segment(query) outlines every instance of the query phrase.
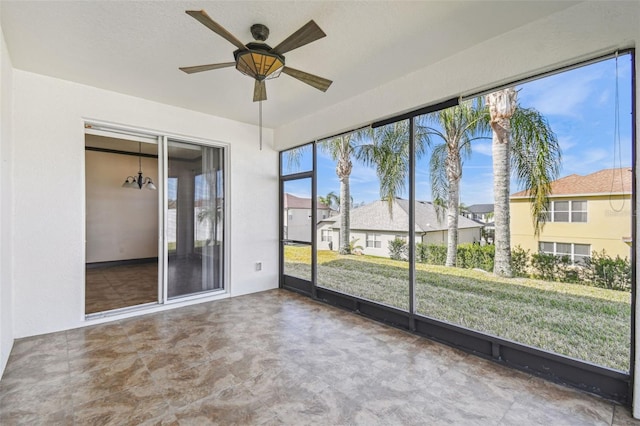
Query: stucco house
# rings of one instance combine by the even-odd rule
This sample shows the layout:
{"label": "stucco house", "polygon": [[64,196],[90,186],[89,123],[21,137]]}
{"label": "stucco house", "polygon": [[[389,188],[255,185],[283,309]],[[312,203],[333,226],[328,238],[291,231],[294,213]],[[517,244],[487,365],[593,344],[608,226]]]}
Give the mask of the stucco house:
{"label": "stucco house", "polygon": [[[369,255],[389,257],[388,243],[396,238],[408,240],[409,220],[409,200],[397,198],[393,201],[391,213],[387,201],[379,200],[351,210],[350,222],[351,226],[351,240],[357,240],[356,245],[363,246],[362,252]],[[432,202],[420,201],[416,203],[415,215],[416,219],[416,243],[425,243],[446,244],[448,236],[446,216],[446,209],[439,217]],[[338,250],[340,241],[340,214],[318,221],[318,250]],[[459,215],[459,243],[471,243],[480,241],[482,224]]]}
{"label": "stucco house", "polygon": [[[310,242],[311,240],[311,215],[312,209],[311,202],[311,198],[298,197],[289,193],[285,193],[283,199],[284,216],[283,214],[284,233],[285,239]],[[330,217],[331,208],[323,203],[317,202],[317,211],[318,219],[324,219]]]}
{"label": "stucco house", "polygon": [[486,223],[492,222],[494,209],[494,204],[474,204],[467,207],[461,211],[461,215],[474,220]]}
{"label": "stucco house", "polygon": [[601,170],[584,176],[573,174],[552,182],[550,199],[546,222],[539,236],[535,236],[530,210],[530,203],[527,192],[523,191],[512,194],[510,198],[511,218],[511,244],[536,252],[570,256],[575,263],[595,252],[605,251],[610,256],[630,257],[630,249],[628,243],[631,235],[632,173],[630,168],[618,168]]}

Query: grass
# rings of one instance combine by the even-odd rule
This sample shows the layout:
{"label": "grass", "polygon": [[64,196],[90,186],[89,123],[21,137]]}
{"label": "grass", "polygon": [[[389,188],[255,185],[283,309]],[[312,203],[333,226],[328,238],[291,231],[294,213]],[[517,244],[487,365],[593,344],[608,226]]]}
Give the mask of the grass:
{"label": "grass", "polygon": [[[416,304],[418,313],[510,340],[600,365],[624,371],[629,371],[630,331],[630,293],[580,285],[521,278],[505,279],[482,271],[421,264],[416,264]],[[330,251],[318,251],[318,285],[348,294],[407,310],[409,302],[408,275],[408,263],[370,256],[342,256]],[[285,274],[310,279],[310,247],[286,246],[285,251]]]}

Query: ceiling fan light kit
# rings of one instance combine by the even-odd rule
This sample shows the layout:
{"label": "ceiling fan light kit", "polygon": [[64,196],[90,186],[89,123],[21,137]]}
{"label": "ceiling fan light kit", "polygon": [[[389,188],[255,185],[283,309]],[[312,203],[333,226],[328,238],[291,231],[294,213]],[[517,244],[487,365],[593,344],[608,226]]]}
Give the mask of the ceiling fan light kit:
{"label": "ceiling fan light kit", "polygon": [[[285,58],[283,54],[327,36],[313,20],[310,21],[273,48],[265,43],[269,35],[269,28],[262,24],[254,24],[250,29],[255,42],[244,44],[219,24],[212,20],[203,9],[199,11],[186,11],[186,13],[237,47],[233,53],[235,62],[230,62],[184,67],[179,68],[184,72],[189,74],[234,66],[239,71],[255,80],[253,102],[261,102],[267,99],[265,80],[276,78],[284,73],[315,88],[324,92],[328,89],[332,81],[312,74],[285,66]],[[260,149],[262,149],[262,109],[260,104],[259,114],[260,130]]]}

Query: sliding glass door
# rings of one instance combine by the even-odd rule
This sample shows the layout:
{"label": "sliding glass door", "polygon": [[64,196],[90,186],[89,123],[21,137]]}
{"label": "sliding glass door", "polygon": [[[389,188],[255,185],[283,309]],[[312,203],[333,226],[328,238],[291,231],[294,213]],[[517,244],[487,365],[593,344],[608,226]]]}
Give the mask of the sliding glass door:
{"label": "sliding glass door", "polygon": [[224,265],[224,207],[225,203],[224,184],[224,149],[168,139],[167,144],[167,196],[166,217],[167,235],[165,244],[167,249],[167,298],[172,299],[212,291],[224,289],[223,279]]}

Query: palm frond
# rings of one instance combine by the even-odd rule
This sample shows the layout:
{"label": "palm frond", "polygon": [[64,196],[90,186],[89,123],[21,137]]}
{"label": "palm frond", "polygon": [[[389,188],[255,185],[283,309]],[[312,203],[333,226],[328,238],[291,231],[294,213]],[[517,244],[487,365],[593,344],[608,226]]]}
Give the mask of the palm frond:
{"label": "palm frond", "polygon": [[545,225],[548,201],[548,197],[551,191],[551,182],[557,179],[559,175],[561,160],[561,149],[556,136],[545,117],[539,112],[532,108],[524,108],[518,107],[511,119],[512,132],[511,157],[512,170],[521,189],[526,189],[531,200],[531,210],[536,237]]}

